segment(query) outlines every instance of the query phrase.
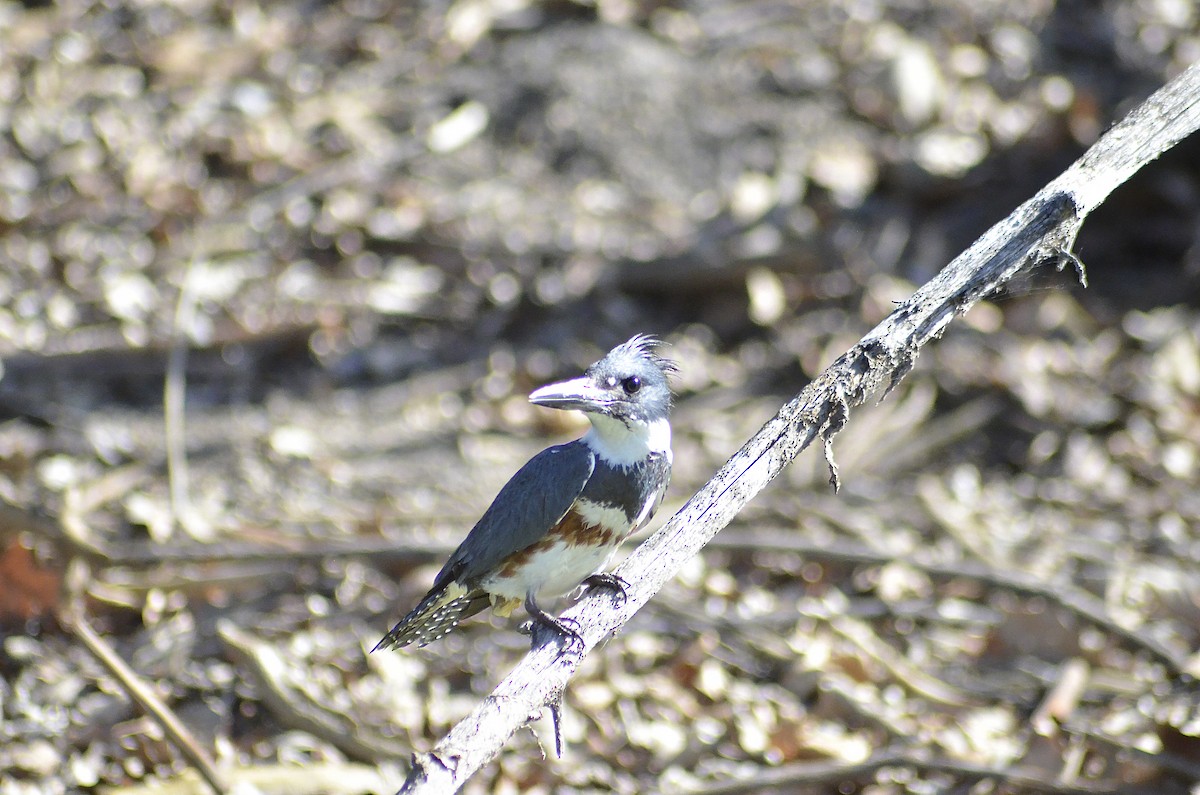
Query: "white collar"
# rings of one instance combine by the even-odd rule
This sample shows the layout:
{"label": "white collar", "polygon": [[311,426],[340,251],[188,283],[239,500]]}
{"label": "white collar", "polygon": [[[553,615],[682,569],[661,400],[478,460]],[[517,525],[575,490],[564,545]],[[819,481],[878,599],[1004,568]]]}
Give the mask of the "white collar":
{"label": "white collar", "polygon": [[611,465],[625,467],[641,462],[653,453],[664,454],[671,462],[671,430],[668,420],[664,418],[649,422],[635,421],[628,423],[603,415],[588,414],[592,427],[582,439],[598,456]]}

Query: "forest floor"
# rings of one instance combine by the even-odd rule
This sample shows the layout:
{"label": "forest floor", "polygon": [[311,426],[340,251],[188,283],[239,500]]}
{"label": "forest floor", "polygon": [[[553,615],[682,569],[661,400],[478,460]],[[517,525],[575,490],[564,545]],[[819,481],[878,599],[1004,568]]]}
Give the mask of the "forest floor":
{"label": "forest floor", "polygon": [[[0,794],[207,792],[186,752],[129,695],[138,682],[159,697],[228,780],[266,792],[394,792],[414,750],[426,750],[504,676],[528,647],[514,620],[476,618],[428,649],[367,653],[411,605],[508,476],[535,451],[583,430],[577,418],[529,406],[528,391],[583,367],[636,331],[661,335],[678,364],[674,482],[653,527],[666,520],[779,406],[973,240],[1077,157],[1102,131],[1200,54],[1200,19],[1187,3],[638,0],[276,3],[0,4]],[[1037,792],[1194,793],[1200,784],[1200,182],[1200,142],[1186,141],[1119,191],[1086,223],[1077,249],[1091,276],[1086,291],[1067,273],[1034,274],[960,318],[884,401],[854,412],[836,445],[843,490],[832,494],[820,455],[805,453],[581,669],[565,696],[562,761],[543,718],[468,784],[467,793]]]}

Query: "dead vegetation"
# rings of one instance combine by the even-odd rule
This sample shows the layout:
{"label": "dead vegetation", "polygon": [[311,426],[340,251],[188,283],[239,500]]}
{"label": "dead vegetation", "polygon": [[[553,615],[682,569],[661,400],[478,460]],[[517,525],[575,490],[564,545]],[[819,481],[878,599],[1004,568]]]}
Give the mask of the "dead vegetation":
{"label": "dead vegetation", "polygon": [[[795,392],[979,233],[1035,189],[1197,51],[1196,19],[1165,4],[931,4],[918,14],[905,4],[382,4],[355,1],[325,5],[9,6],[0,11],[0,225],[1,231],[0,520],[0,793],[203,789],[196,770],[272,792],[391,792],[403,781],[411,751],[428,749],[523,656],[528,641],[504,622],[477,621],[420,653],[364,653],[413,600],[510,472],[534,451],[577,430],[533,410],[523,395],[637,329],[665,335],[682,365],[670,513]],[[565,696],[565,761],[541,758],[554,741],[544,720],[468,784],[467,792],[1187,792],[1199,782],[1200,514],[1200,317],[1195,308],[1196,151],[1185,146],[1120,191],[1080,238],[1093,288],[1033,282],[1011,297],[978,306],[924,354],[895,395],[857,413],[836,442],[844,489],[829,494],[823,461],[811,453],[790,468],[611,641],[587,656]],[[130,698],[139,685],[175,716],[192,749]]]}

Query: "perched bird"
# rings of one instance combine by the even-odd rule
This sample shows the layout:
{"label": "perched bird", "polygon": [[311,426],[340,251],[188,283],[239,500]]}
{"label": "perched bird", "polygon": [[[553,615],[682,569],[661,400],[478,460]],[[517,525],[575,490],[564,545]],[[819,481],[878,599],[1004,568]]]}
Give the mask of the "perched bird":
{"label": "perched bird", "polygon": [[672,460],[669,414],[672,398],[667,378],[675,369],[673,362],[656,355],[657,340],[639,334],[615,348],[587,369],[583,376],[537,389],[528,398],[536,405],[584,412],[592,426],[582,438],[541,451],[513,476],[440,571],[427,595],[377,645],[374,649],[427,644],[448,634],[459,622],[491,605],[494,613],[507,617],[522,601],[534,624],[554,631],[566,643],[579,641],[579,636],[566,622],[543,611],[537,600],[564,595],[581,584],[608,587],[624,598],[623,582],[613,575],[600,573],[619,544],[655,514],[669,482]]}

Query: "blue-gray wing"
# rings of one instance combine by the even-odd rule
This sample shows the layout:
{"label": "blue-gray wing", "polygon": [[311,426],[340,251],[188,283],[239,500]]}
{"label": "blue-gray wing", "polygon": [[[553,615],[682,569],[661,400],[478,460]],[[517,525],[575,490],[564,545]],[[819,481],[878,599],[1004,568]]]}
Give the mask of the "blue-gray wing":
{"label": "blue-gray wing", "polygon": [[586,444],[577,441],[547,448],[526,463],[507,483],[438,575],[437,583],[452,580],[466,584],[488,573],[510,555],[535,543],[560,521],[582,491],[595,468],[595,456]]}

